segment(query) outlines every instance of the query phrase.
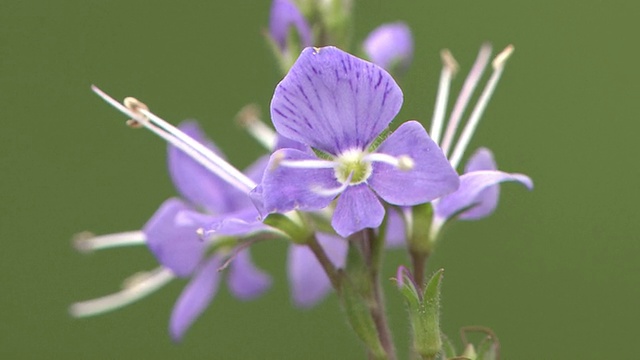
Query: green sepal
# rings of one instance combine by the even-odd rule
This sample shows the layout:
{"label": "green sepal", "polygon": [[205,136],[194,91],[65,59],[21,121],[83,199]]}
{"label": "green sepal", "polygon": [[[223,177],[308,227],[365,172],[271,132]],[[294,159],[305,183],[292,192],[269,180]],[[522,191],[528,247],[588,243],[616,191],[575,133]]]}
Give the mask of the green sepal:
{"label": "green sepal", "polygon": [[417,254],[426,255],[430,254],[435,243],[430,238],[430,229],[433,213],[433,208],[430,202],[424,204],[420,204],[411,208],[411,220],[408,224],[409,233],[408,240],[410,251]]}
{"label": "green sepal", "polygon": [[479,360],[474,346],[472,345],[474,344],[468,344],[465,349],[465,350],[461,356],[463,358],[465,358],[469,360]]}
{"label": "green sepal", "polygon": [[272,213],[264,219],[263,223],[281,231],[291,239],[295,244],[306,244],[312,235],[312,232],[304,226],[295,222],[288,215],[277,213]]}
{"label": "green sepal", "polygon": [[379,339],[376,326],[370,312],[369,304],[366,298],[362,294],[360,286],[355,285],[352,280],[344,276],[341,285],[341,301],[349,322],[354,331],[357,335],[365,344],[367,348],[376,359],[386,359],[387,355]]}
{"label": "green sepal", "polygon": [[442,342],[439,322],[440,312],[440,286],[443,275],[444,269],[439,269],[431,278],[427,283],[423,293],[419,311],[416,313],[411,313],[411,321],[414,333],[414,346],[417,353],[425,359],[435,359],[442,349]]}

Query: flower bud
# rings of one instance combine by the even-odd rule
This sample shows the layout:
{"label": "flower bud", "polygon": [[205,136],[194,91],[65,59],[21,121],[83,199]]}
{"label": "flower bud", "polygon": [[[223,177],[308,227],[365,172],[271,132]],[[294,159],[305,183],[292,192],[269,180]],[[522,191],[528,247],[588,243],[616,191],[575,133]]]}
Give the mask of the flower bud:
{"label": "flower bud", "polygon": [[363,43],[363,48],[369,60],[378,65],[391,72],[395,70],[400,71],[405,71],[410,64],[413,56],[413,40],[411,32],[408,26],[405,23],[399,22],[382,25],[372,31]]}

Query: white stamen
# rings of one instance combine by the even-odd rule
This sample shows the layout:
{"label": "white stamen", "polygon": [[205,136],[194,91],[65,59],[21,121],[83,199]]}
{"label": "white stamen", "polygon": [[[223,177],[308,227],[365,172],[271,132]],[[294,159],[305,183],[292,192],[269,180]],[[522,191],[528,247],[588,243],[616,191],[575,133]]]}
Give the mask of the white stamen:
{"label": "white stamen", "polygon": [[105,312],[114,310],[134,302],[156,291],[173,279],[176,276],[167,268],[160,267],[150,272],[143,278],[136,275],[137,279],[124,285],[130,285],[119,292],[95,299],[75,303],[70,306],[69,311],[72,316],[77,317],[83,317],[97,315]]}
{"label": "white stamen", "polygon": [[283,160],[279,162],[278,161],[278,165],[292,168],[309,169],[315,169],[334,168],[339,165],[337,162],[326,160]]}
{"label": "white stamen", "polygon": [[512,45],[510,45],[497,55],[493,63],[494,70],[473,110],[467,123],[462,133],[450,158],[450,162],[453,168],[457,168],[464,153],[475,131],[484,111],[485,110],[498,83],[503,72],[505,63],[509,56],[513,53],[514,49]]}
{"label": "white stamen", "polygon": [[175,146],[184,152],[206,168],[236,188],[248,194],[257,184],[243,174],[212,151],[155,115],[141,107],[139,102],[135,102],[129,97],[127,101],[132,108],[126,107],[115,100],[95,86],[92,86],[92,90],[104,100],[145,127],[171,144]]}
{"label": "white stamen", "polygon": [[481,48],[474,64],[465,81],[462,89],[457,99],[449,119],[447,127],[441,146],[444,154],[448,154],[454,137],[458,127],[460,119],[464,112],[475,89],[482,75],[491,55],[491,46],[485,43]]}
{"label": "white stamen", "polygon": [[270,151],[274,151],[277,141],[277,136],[275,131],[262,122],[259,116],[259,111],[256,105],[251,104],[242,108],[237,117],[238,123],[243,127],[265,148]]}
{"label": "white stamen", "polygon": [[447,49],[441,51],[441,55],[443,66],[440,77],[438,92],[432,120],[431,124],[430,135],[433,141],[437,144],[441,141],[440,140],[448,98],[450,87],[452,77],[455,75],[458,69],[458,65],[455,59],[449,50]]}
{"label": "white stamen", "polygon": [[313,191],[322,196],[330,197],[334,197],[342,193],[351,183],[352,178],[353,176],[353,172],[351,172],[348,177],[340,187],[332,189],[325,189],[320,187],[313,189]]}
{"label": "white stamen", "polygon": [[372,153],[364,156],[363,160],[371,162],[380,162],[388,164],[398,168],[401,170],[409,170],[413,168],[414,162],[412,158],[406,155],[402,155],[397,157],[390,155],[382,153]]}
{"label": "white stamen", "polygon": [[89,232],[83,232],[76,235],[73,239],[74,246],[78,251],[87,252],[104,249],[111,248],[145,244],[146,239],[145,234],[141,231],[131,231],[129,232],[124,232],[104,235],[96,236]]}

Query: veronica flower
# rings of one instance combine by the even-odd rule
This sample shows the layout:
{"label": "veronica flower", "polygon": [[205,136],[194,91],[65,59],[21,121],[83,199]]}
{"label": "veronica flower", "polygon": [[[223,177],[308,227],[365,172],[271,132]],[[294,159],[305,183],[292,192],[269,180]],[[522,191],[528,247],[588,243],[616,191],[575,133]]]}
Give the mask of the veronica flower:
{"label": "veronica flower", "polygon": [[[216,153],[217,149],[205,138],[197,125],[192,122],[184,123],[179,130],[155,118],[153,124],[147,117],[155,117],[150,113],[143,118],[137,110],[148,111],[139,103],[124,107],[94,87],[96,92],[119,109],[171,142],[168,153],[169,171],[176,187],[189,203],[176,199],[168,199],[147,223],[143,230],[84,239],[77,244],[85,249],[92,249],[146,243],[161,265],[158,269],[128,284],[123,291],[101,298],[74,304],[71,308],[72,315],[81,316],[91,315],[114,309],[139,299],[161,287],[175,277],[192,277],[175,305],[170,321],[170,331],[173,338],[179,341],[189,327],[206,308],[216,293],[220,279],[219,269],[223,264],[225,258],[237,242],[226,243],[227,239],[209,237],[202,239],[202,227],[210,222],[225,216],[242,213],[247,219],[252,212],[254,219],[259,215],[249,200],[247,188],[255,184],[249,176],[260,177],[265,165],[264,161],[249,169],[247,177],[239,172],[220,170],[227,163]],[[248,250],[240,248],[233,255],[233,260],[229,266],[228,282],[230,291],[239,299],[250,299],[261,294],[270,286],[270,277],[255,267],[251,261]],[[226,175],[227,181],[211,172],[213,168]],[[224,227],[217,233],[221,235],[234,235]],[[206,256],[206,252],[213,247],[214,255]],[[245,231],[244,236],[252,231]]]}
{"label": "veronica flower", "polygon": [[397,22],[382,25],[372,31],[368,36],[363,43],[363,49],[369,60],[389,71],[396,67],[400,70],[406,70],[411,62],[413,55],[413,40],[411,32],[408,26],[402,22]]}
{"label": "veronica flower", "polygon": [[[532,190],[533,184],[530,178],[522,174],[515,174],[498,171],[492,152],[482,147],[471,156],[466,166],[464,174],[460,178],[460,187],[454,192],[434,202],[434,216],[431,228],[431,238],[435,239],[442,226],[449,220],[455,217],[464,220],[476,220],[490,215],[496,208],[499,195],[499,183],[509,181],[518,182]],[[441,145],[445,155],[452,149],[449,159],[453,168],[457,168],[475,131],[483,113],[495,89],[503,71],[505,63],[513,51],[514,47],[510,46],[496,56],[492,63],[493,71],[454,147],[453,142],[462,116],[491,56],[491,47],[485,44],[481,49],[475,63],[466,80],[450,115]],[[439,142],[444,122],[444,110],[447,104],[450,81],[457,70],[457,64],[450,53],[445,50],[442,54],[444,66],[441,74],[440,83],[431,130],[434,141]]]}
{"label": "veronica flower", "polygon": [[289,44],[291,29],[295,29],[301,45],[298,49],[312,45],[312,33],[309,25],[296,5],[291,0],[274,0],[271,7],[269,23],[269,35],[282,53],[290,53],[294,49],[289,49]]}
{"label": "veronica flower", "polygon": [[325,208],[339,195],[331,224],[338,234],[345,237],[365,228],[379,227],[386,212],[378,197],[391,204],[407,206],[428,202],[455,190],[459,184],[458,176],[437,146],[418,122],[412,121],[403,124],[376,148],[374,143],[396,115],[402,104],[402,92],[391,76],[378,66],[355,57],[333,47],[305,49],[289,72],[277,87],[271,105],[272,120],[278,133],[324,153],[326,157],[318,157],[314,153],[291,149],[280,149],[273,154],[261,184],[264,206],[267,212],[285,212],[295,209],[310,211]]}

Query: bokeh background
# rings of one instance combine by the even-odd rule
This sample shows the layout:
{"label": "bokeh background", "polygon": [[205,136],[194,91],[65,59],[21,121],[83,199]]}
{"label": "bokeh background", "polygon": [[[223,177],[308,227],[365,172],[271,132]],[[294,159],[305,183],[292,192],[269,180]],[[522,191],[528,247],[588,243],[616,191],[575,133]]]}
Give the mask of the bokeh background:
{"label": "bokeh background", "polygon": [[[171,343],[167,331],[169,313],[185,282],[177,281],[144,300],[116,312],[88,319],[71,319],[66,310],[70,303],[115,292],[125,276],[155,267],[155,259],[143,248],[116,249],[88,255],[75,253],[69,242],[73,234],[83,230],[103,233],[139,229],[164,199],[175,194],[165,170],[165,144],[151,134],[126,128],[123,117],[90,92],[90,84],[96,84],[119,99],[131,95],[143,100],[157,113],[174,122],[195,117],[235,163],[242,168],[262,151],[232,120],[245,103],[259,103],[266,117],[271,94],[280,77],[261,34],[268,21],[269,1],[138,2],[134,1],[4,1],[0,2],[0,337],[0,358],[150,358],[293,359],[364,358],[361,347],[346,325],[334,296],[308,312],[295,309],[290,303],[284,269],[286,243],[261,243],[254,248],[256,261],[275,276],[274,288],[259,300],[241,304],[223,290],[180,345]],[[399,80],[406,96],[400,119],[430,120],[440,68],[439,50],[449,47],[464,69],[453,88],[458,89],[482,42],[491,40],[497,51],[512,42],[517,48],[471,146],[491,147],[502,169],[531,175],[537,188],[531,193],[516,185],[504,185],[499,211],[485,221],[460,223],[450,229],[430,264],[430,270],[446,267],[442,321],[445,332],[457,341],[457,331],[463,325],[486,325],[499,334],[505,359],[581,359],[636,358],[640,299],[638,149],[640,80],[638,43],[640,3],[627,0],[597,1],[374,1],[356,2],[356,42],[382,22],[404,20],[414,29],[416,56],[408,75]],[[402,300],[387,283],[390,316],[403,357],[409,340]],[[408,262],[400,251],[388,255],[386,273],[392,277],[394,264]]]}

